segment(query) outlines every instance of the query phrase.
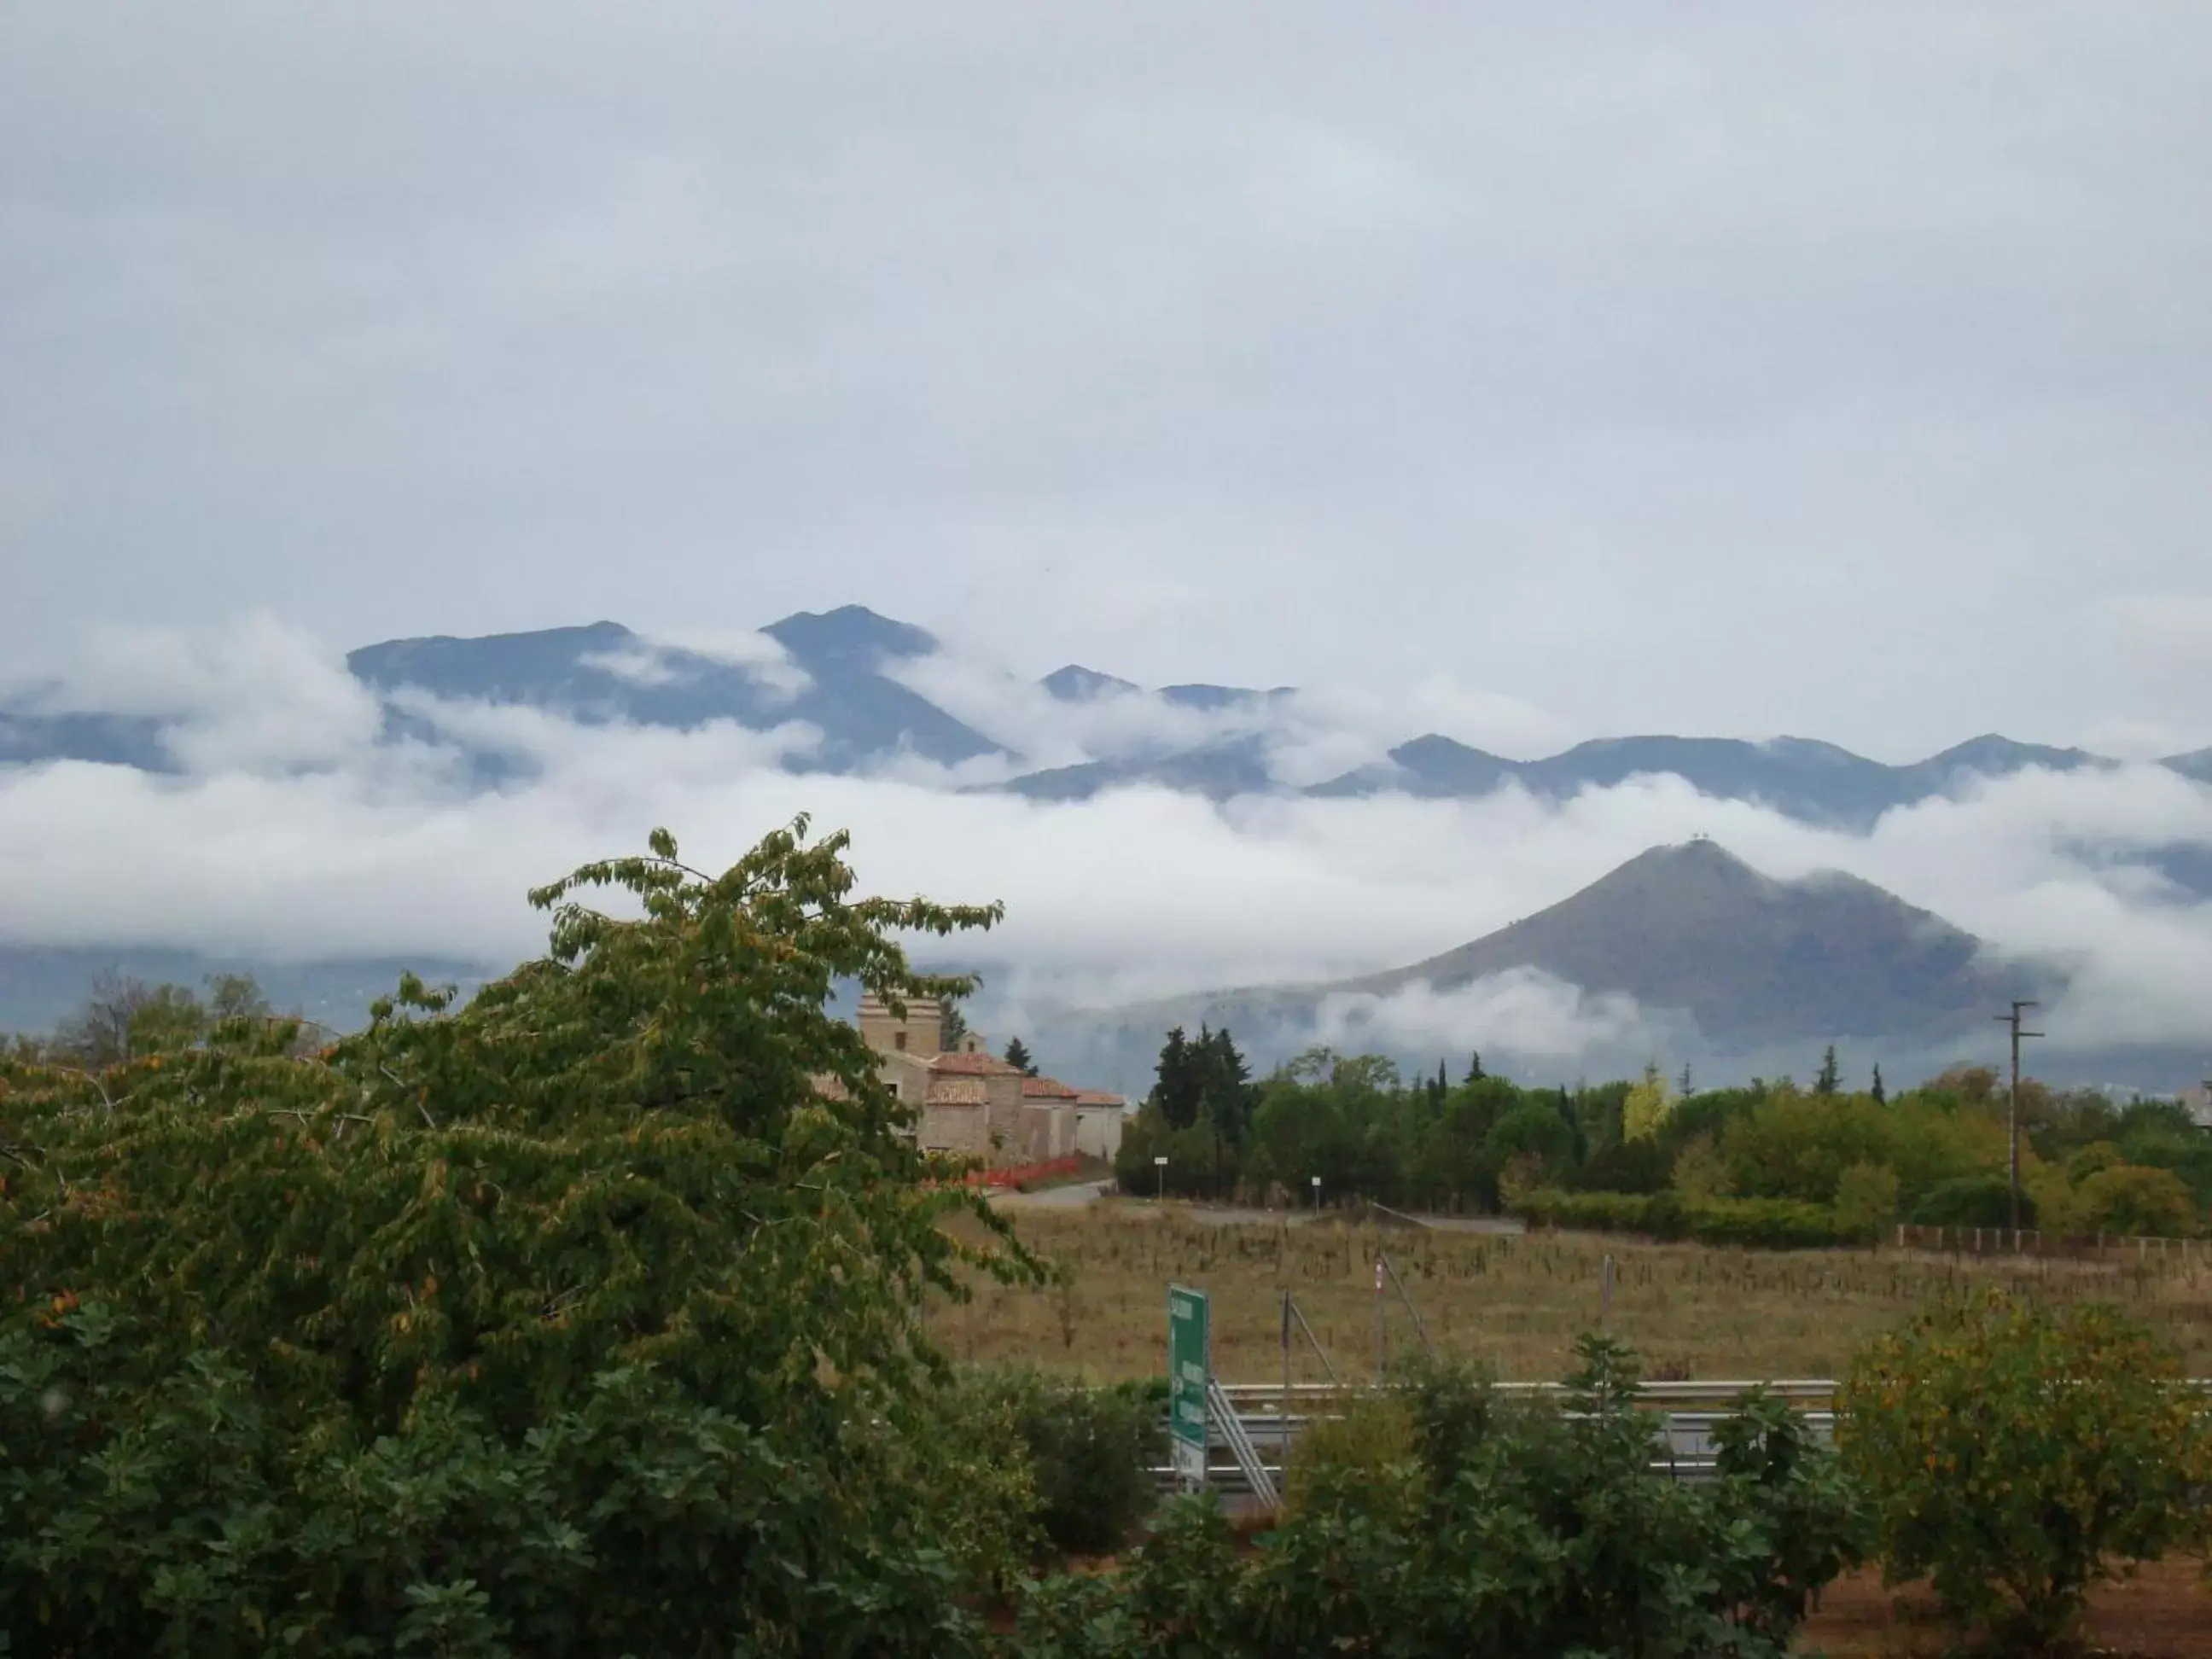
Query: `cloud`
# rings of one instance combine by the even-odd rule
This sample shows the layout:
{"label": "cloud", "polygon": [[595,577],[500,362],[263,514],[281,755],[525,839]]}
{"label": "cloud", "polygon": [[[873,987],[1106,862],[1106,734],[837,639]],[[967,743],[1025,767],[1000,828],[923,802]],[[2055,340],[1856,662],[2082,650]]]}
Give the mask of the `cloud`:
{"label": "cloud", "polygon": [[993,656],[948,649],[886,665],[886,673],[1019,757],[1006,774],[1083,763],[1089,761],[1164,754],[1240,731],[1257,729],[1261,721],[1231,711],[1211,714],[1169,703],[1150,690],[1142,688],[1079,701],[1061,701],[1038,684],[1008,672]]}
{"label": "cloud", "polygon": [[698,660],[738,668],[767,690],[787,701],[811,689],[812,679],[774,637],[756,629],[678,626],[639,641],[639,650],[624,659],[651,678],[637,683],[658,685],[678,684],[698,671]]}
{"label": "cloud", "polygon": [[[918,763],[868,778],[793,775],[781,765],[817,736],[798,724],[763,734],[720,724],[689,732],[576,723],[534,709],[401,699],[435,737],[374,742],[380,714],[314,641],[261,618],[208,643],[149,635],[104,641],[69,681],[73,698],[176,718],[179,777],[70,763],[0,769],[0,940],[164,944],[312,957],[367,951],[513,961],[543,942],[522,892],[586,860],[635,849],[656,824],[674,829],[694,861],[719,867],[802,811],[821,829],[849,828],[863,890],[1007,905],[1000,929],[933,950],[988,967],[998,1006],[1116,1004],[1206,989],[1338,977],[1418,961],[1545,908],[1651,845],[1706,834],[1777,878],[1840,867],[2012,951],[2063,953],[2081,965],[2070,997],[2045,1015],[2051,1030],[2085,1040],[2184,1043],[2212,1038],[2201,987],[2212,982],[2212,904],[2148,879],[2130,861],[2167,847],[2212,848],[2212,791],[2155,767],[2023,775],[1887,814],[1864,836],[1814,827],[1659,777],[1547,802],[1512,787],[1477,802],[1249,797],[1221,806],[1151,788],[1063,804],[957,790],[959,775]],[[1506,1042],[1542,1054],[1632,1049],[1666,1034],[1651,1014],[1590,988],[1514,975],[1465,991],[1341,1003],[1330,1019],[1442,1048]],[[1024,685],[977,678],[978,709],[1000,694],[1006,731],[1061,720]],[[526,761],[487,790],[467,760],[484,751]]]}
{"label": "cloud", "polygon": [[1388,994],[1334,993],[1322,1000],[1314,1024],[1317,1040],[1346,1052],[1459,1053],[1486,1048],[1509,1053],[1518,1059],[1574,1063],[1598,1052],[1617,1056],[1637,1050],[1656,1055],[1670,1052],[1665,1024],[1647,1019],[1634,998],[1620,993],[1591,994],[1538,969],[1523,969],[1495,975],[1443,993],[1420,981]]}
{"label": "cloud", "polygon": [[204,630],[109,625],[89,629],[58,677],[18,695],[24,706],[42,713],[103,713],[156,720],[167,727],[164,742],[186,771],[204,773],[339,764],[356,757],[378,737],[381,717],[374,700],[345,670],[338,653],[264,611],[233,623]]}

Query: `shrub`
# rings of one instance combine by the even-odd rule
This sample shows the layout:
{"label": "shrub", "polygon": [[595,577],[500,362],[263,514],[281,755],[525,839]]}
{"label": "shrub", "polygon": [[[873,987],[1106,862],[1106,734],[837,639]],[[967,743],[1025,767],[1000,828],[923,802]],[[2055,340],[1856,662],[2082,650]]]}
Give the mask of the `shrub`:
{"label": "shrub", "polygon": [[1904,1331],[1876,1340],[1855,1364],[1843,1397],[1838,1442],[1869,1496],[1890,1583],[1928,1578],[1954,1622],[1983,1626],[2016,1651],[2051,1643],[2065,1633],[2094,1583],[2118,1574],[2113,1564],[2154,1559],[2200,1532],[2192,1496],[2212,1474],[2212,1447],[2177,1359],[2113,1310],[2093,1305],[2053,1315],[1996,1295],[1924,1314]]}
{"label": "shrub", "polygon": [[1671,1191],[1646,1196],[1609,1193],[1570,1193],[1540,1188],[1522,1195],[1512,1206],[1513,1212],[1532,1225],[1639,1233],[1666,1239],[1689,1238],[1715,1245],[1777,1249],[1826,1248],[1865,1241],[1865,1230],[1846,1225],[1826,1206],[1777,1199],[1684,1201]]}
{"label": "shrub", "polygon": [[2087,1230],[2111,1234],[2176,1237],[2195,1232],[2197,1220],[2192,1194],[2179,1176],[2167,1170],[2120,1164],[2100,1170],[2082,1180],[2078,1191],[2082,1225]]}
{"label": "shrub", "polygon": [[[1957,1227],[2007,1228],[2010,1225],[2010,1182],[2005,1174],[1983,1173],[1944,1181],[1929,1188],[1911,1206],[1910,1218],[1915,1224]],[[2023,1189],[2020,1204],[2021,1227],[2027,1228],[2035,1225],[2035,1211],[2031,1195]]]}
{"label": "shrub", "polygon": [[1530,1224],[1602,1231],[1656,1232],[1662,1212],[1655,1210],[1653,1196],[1609,1192],[1572,1193],[1555,1188],[1536,1188],[1518,1195],[1510,1206],[1511,1212]]}
{"label": "shrub", "polygon": [[1841,1223],[1834,1212],[1824,1206],[1779,1199],[1713,1200],[1686,1208],[1688,1236],[1703,1243],[1772,1249],[1826,1248],[1862,1242],[1862,1234]]}
{"label": "shrub", "polygon": [[1151,1384],[1127,1384],[1097,1389],[1045,1377],[1031,1370],[973,1377],[968,1385],[989,1408],[995,1407],[1027,1455],[1032,1513],[1045,1541],[1061,1553],[1104,1553],[1120,1547],[1154,1505],[1156,1496],[1150,1468],[1164,1452],[1160,1404]]}
{"label": "shrub", "polygon": [[1060,1577],[1025,1586],[1007,1652],[1022,1659],[1231,1659],[1253,1651],[1243,1638],[1239,1590],[1240,1570],[1233,1534],[1215,1501],[1204,1498],[1178,1498],[1164,1507],[1156,1532],[1112,1577]]}
{"label": "shrub", "polygon": [[1409,1462],[1413,1455],[1413,1425],[1402,1401],[1392,1394],[1350,1395],[1334,1408],[1322,1407],[1291,1444],[1285,1497],[1293,1508],[1302,1504],[1315,1483],[1333,1474],[1358,1480],[1380,1477],[1388,1468]]}
{"label": "shrub", "polygon": [[1736,1513],[1751,1522],[1764,1548],[1740,1548],[1723,1560],[1731,1576],[1722,1587],[1741,1620],[1784,1650],[1817,1590],[1871,1553],[1875,1540],[1871,1512],[1857,1484],[1786,1401],[1756,1389],[1715,1430],[1717,1476]]}
{"label": "shrub", "polygon": [[1469,1373],[1447,1369],[1419,1372],[1393,1400],[1361,1407],[1359,1429],[1308,1464],[1298,1504],[1252,1559],[1239,1560],[1218,1512],[1188,1501],[1170,1507],[1160,1532],[1120,1582],[1057,1580],[1027,1591],[1009,1651],[1014,1659],[1243,1659],[1344,1652],[1448,1659],[1470,1653],[1729,1656],[1729,1659],[1781,1659],[1808,1599],[1856,1554],[1856,1512],[1830,1454],[1775,1401],[1748,1401],[1741,1424],[1723,1428],[1722,1478],[1703,1486],[1679,1484],[1652,1469],[1655,1424],[1635,1407],[1633,1358],[1615,1344],[1586,1338],[1565,1406],[1501,1400]]}

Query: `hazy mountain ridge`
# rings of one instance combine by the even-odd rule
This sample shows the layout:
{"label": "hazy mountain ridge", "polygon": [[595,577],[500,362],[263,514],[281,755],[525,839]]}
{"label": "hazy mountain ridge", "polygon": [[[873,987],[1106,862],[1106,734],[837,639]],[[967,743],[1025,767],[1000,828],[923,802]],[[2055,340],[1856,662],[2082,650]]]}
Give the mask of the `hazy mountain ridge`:
{"label": "hazy mountain ridge", "polygon": [[429,985],[453,984],[466,995],[507,969],[435,957],[360,956],[316,961],[289,961],[246,953],[210,954],[185,949],[138,945],[27,945],[0,943],[0,1032],[45,1032],[80,1010],[100,975],[110,971],[153,985],[168,981],[198,990],[210,975],[221,973],[252,974],[272,1006],[344,1032],[367,1024],[368,1003],[394,990],[403,972],[412,971]]}
{"label": "hazy mountain ridge", "polygon": [[[1941,1066],[1950,1055],[1987,1048],[1990,1016],[2015,996],[2054,1002],[2067,983],[2063,963],[1999,960],[1974,936],[1863,879],[1829,871],[1785,882],[1764,875],[1710,841],[1651,848],[1565,899],[1479,939],[1398,969],[1332,981],[1241,987],[1099,1010],[1053,1009],[1040,1024],[1043,1039],[1126,1069],[1130,1048],[1171,1024],[1229,1026],[1266,1061],[1320,1037],[1419,1060],[1458,1046],[1482,1047],[1510,1067],[1529,1057],[1509,1030],[1459,1043],[1446,1040],[1455,994],[1542,989],[1613,1020],[1579,1059],[1604,1073],[1658,1059],[1723,1077],[1805,1062],[1829,1042],[1909,1065]],[[2185,1062],[2164,1054],[2146,1062],[2159,1077]],[[1392,1016],[1395,999],[1406,999],[1413,1025]]]}
{"label": "hazy mountain ridge", "polygon": [[1418,984],[1446,993],[1514,969],[1534,969],[1588,993],[1624,993],[1649,1012],[1689,1016],[1705,1041],[1719,1053],[1825,1038],[1939,1036],[2030,986],[2051,992],[2063,976],[2049,963],[1999,971],[1988,963],[1983,941],[1871,884],[1837,871],[1784,881],[1766,876],[1710,841],[1652,848],[1559,902],[1477,939],[1401,968],[1328,982],[1241,988],[1174,1000],[1173,1013],[1279,1015],[1338,996],[1389,997]]}
{"label": "hazy mountain ridge", "polygon": [[[1474,799],[1510,784],[1551,800],[1649,775],[1674,775],[1712,798],[1758,803],[1807,823],[1863,830],[1889,810],[2034,767],[2064,772],[2118,764],[2098,755],[1984,735],[1904,766],[1878,763],[1825,741],[1641,735],[1593,739],[1547,757],[1516,761],[1431,732],[1397,744],[1384,759],[1302,788],[1277,771],[1271,739],[1312,716],[1294,687],[1262,690],[1192,682],[1151,690],[1102,671],[1072,663],[1036,682],[1053,702],[1072,706],[1148,696],[1164,708],[1219,721],[1214,732],[1194,743],[1142,742],[1073,763],[1020,772],[991,787],[1038,800],[1076,801],[1120,787],[1159,787],[1221,801],[1257,793],[1345,799],[1395,793],[1425,799]],[[353,650],[345,661],[354,678],[389,699],[410,691],[441,699],[524,705],[596,724],[622,721],[688,730],[721,720],[761,732],[798,724],[821,735],[785,762],[791,770],[851,773],[908,753],[947,767],[988,757],[1018,767],[1015,747],[940,708],[894,672],[940,649],[928,631],[854,605],[820,613],[799,612],[761,629],[758,654],[723,655],[653,641],[613,621],[502,635],[392,639]],[[0,764],[71,759],[173,772],[162,720],[50,706],[47,688],[33,688],[0,707]],[[436,740],[440,734],[421,714],[388,706],[386,735]],[[2212,785],[2212,749],[2169,757],[2163,764],[2196,781]],[[495,784],[508,773],[498,757],[477,757],[477,781]]]}
{"label": "hazy mountain ridge", "polygon": [[1384,996],[1418,981],[1446,990],[1519,967],[1532,967],[1589,991],[1626,993],[1647,1008],[1687,1012],[1707,1040],[1723,1052],[1817,1038],[1925,1038],[1949,1035],[2012,996],[2054,988],[2051,968],[2001,971],[1986,963],[1983,941],[1870,883],[1836,871],[1784,882],[1762,874],[1709,840],[1648,850],[1570,897],[1483,938],[1404,968],[1336,984],[1331,989]]}
{"label": "hazy mountain ridge", "polygon": [[997,744],[881,672],[886,664],[935,652],[938,641],[926,631],[852,605],[828,613],[796,613],[760,630],[798,673],[784,674],[765,654],[760,662],[736,661],[648,641],[617,623],[466,639],[445,636],[381,642],[349,653],[348,666],[356,678],[384,692],[411,688],[439,697],[526,704],[596,722],[618,720],[689,730],[720,719],[761,732],[801,721],[823,733],[819,749],[801,769],[848,771],[868,759],[906,749],[947,766],[1000,750]]}

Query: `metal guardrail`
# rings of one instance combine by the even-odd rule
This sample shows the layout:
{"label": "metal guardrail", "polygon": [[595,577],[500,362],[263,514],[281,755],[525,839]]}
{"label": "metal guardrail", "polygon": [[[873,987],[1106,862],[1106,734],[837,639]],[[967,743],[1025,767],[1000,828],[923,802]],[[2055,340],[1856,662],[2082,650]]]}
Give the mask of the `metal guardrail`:
{"label": "metal guardrail", "polygon": [[[1798,1409],[1830,1409],[1841,1384],[1834,1379],[1806,1378],[1767,1380],[1647,1381],[1637,1385],[1638,1404],[1651,1410],[1694,1409],[1733,1405],[1751,1391],[1762,1389]],[[1279,1383],[1221,1383],[1222,1391],[1243,1410],[1245,1402],[1279,1406],[1285,1392]],[[1374,1384],[1299,1383],[1291,1385],[1291,1401],[1329,1400],[1370,1389]],[[1567,1392],[1564,1383],[1505,1382],[1492,1385],[1498,1393],[1511,1397],[1558,1397]]]}
{"label": "metal guardrail", "polygon": [[[1712,1430],[1730,1416],[1744,1395],[1759,1388],[1778,1396],[1804,1418],[1817,1437],[1832,1441],[1836,1421],[1835,1398],[1840,1385],[1832,1379],[1784,1379],[1769,1381],[1648,1382],[1635,1390],[1638,1405],[1656,1415],[1652,1469],[1680,1480],[1712,1479],[1717,1466]],[[1290,1403],[1313,1409],[1283,1413],[1284,1389],[1274,1383],[1216,1383],[1215,1389],[1234,1408],[1242,1434],[1279,1492],[1285,1487],[1288,1454],[1307,1426],[1331,1414],[1325,1408],[1332,1402],[1371,1390],[1373,1385],[1343,1387],[1322,1383],[1292,1384]],[[1223,1425],[1216,1423],[1209,1431],[1207,1486],[1226,1497],[1259,1498],[1239,1463]],[[1508,1397],[1557,1398],[1566,1390],[1559,1383],[1505,1382],[1492,1385]],[[1174,1486],[1174,1472],[1163,1465],[1152,1472],[1164,1489]],[[2193,1378],[2184,1386],[2212,1395],[2212,1378]]]}

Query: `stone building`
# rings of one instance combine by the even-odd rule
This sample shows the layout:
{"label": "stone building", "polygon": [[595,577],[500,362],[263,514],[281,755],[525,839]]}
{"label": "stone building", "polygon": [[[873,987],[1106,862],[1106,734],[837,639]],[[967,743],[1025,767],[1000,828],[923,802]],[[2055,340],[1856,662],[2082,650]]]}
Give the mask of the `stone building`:
{"label": "stone building", "polygon": [[941,1042],[942,1008],[933,999],[908,999],[901,1019],[879,997],[864,994],[855,1019],[863,1038],[879,1057],[879,1075],[902,1101],[918,1109],[917,1137],[922,1147],[978,1157],[996,1166],[1041,1163],[1080,1152],[1110,1160],[1120,1144],[1125,1103],[1119,1096],[1079,1091],[1055,1079],[1030,1077],[991,1054],[981,1033],[969,1030],[953,1052],[945,1052]]}
{"label": "stone building", "polygon": [[2187,1112],[2194,1123],[2202,1128],[2212,1129],[2212,1080],[2204,1084],[2179,1091],[2178,1101]]}

